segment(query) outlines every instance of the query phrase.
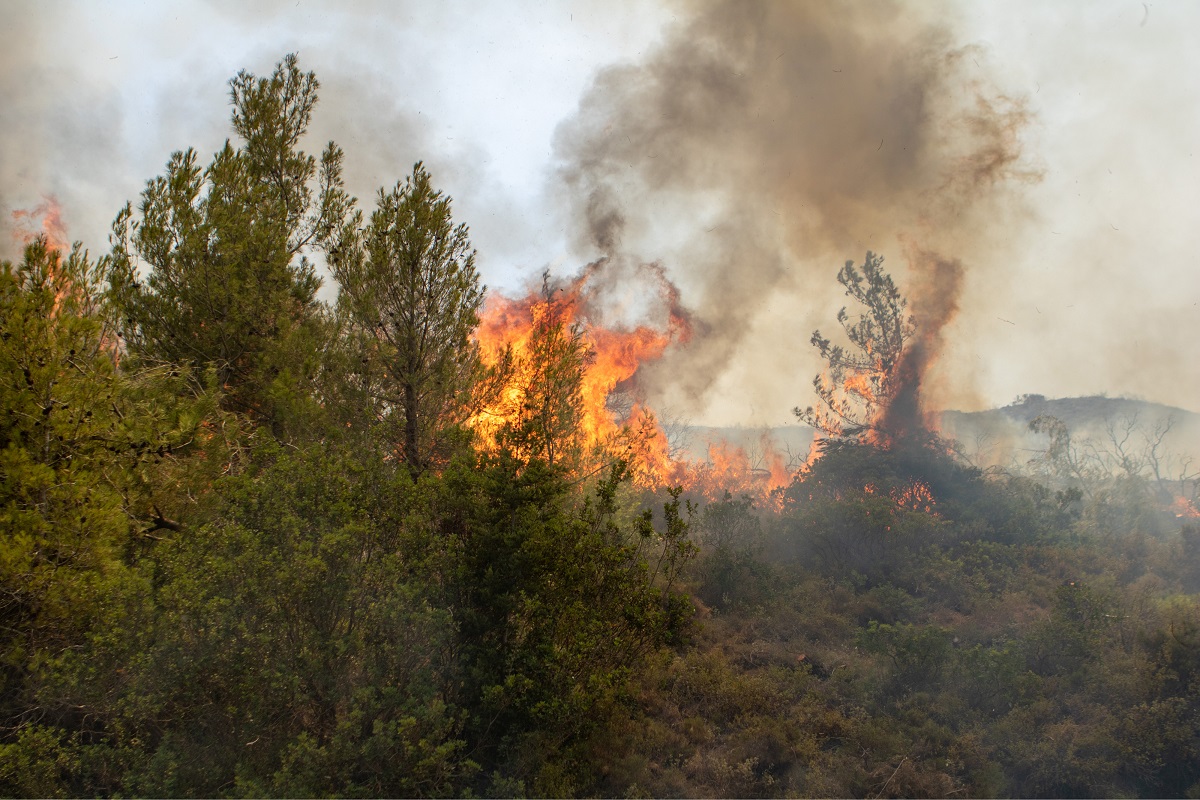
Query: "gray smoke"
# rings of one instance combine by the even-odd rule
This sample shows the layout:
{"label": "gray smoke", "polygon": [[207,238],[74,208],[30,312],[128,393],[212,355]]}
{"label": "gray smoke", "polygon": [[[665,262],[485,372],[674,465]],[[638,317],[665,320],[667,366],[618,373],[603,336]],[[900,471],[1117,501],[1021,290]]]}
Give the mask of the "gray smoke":
{"label": "gray smoke", "polygon": [[[704,409],[719,381],[735,372],[747,397],[779,385],[781,374],[797,374],[805,386],[818,366],[808,351],[807,334],[816,326],[828,331],[841,301],[833,277],[847,257],[860,261],[868,248],[883,252],[918,317],[944,326],[956,305],[961,280],[943,281],[923,265],[961,262],[967,270],[979,248],[996,244],[1000,232],[991,229],[1001,207],[1020,201],[1015,188],[1037,176],[1021,159],[1019,134],[1028,117],[1023,104],[988,83],[983,54],[957,44],[952,27],[923,4],[749,4],[729,0],[698,5],[642,63],[612,67],[599,74],[575,117],[560,127],[556,143],[565,203],[573,209],[577,247],[611,255],[623,249],[666,261],[705,336],[697,337],[642,373],[643,386],[693,413]],[[900,239],[937,258],[912,258],[906,275]]]}

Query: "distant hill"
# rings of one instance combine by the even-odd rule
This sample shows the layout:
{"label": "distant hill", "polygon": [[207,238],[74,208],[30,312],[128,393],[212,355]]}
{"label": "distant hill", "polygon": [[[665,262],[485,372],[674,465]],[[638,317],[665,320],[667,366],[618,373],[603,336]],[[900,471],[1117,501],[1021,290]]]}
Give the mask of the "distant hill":
{"label": "distant hill", "polygon": [[976,425],[987,422],[1007,421],[1025,425],[1040,415],[1047,414],[1060,419],[1072,429],[1090,427],[1108,420],[1137,419],[1146,421],[1173,418],[1180,424],[1191,425],[1200,423],[1200,414],[1174,407],[1135,399],[1098,396],[1048,399],[1041,395],[1025,395],[1017,402],[1002,408],[976,412],[946,411],[943,415],[943,424],[969,421]]}
{"label": "distant hill", "polygon": [[[945,411],[940,418],[942,434],[959,442],[965,454],[980,466],[1024,464],[1046,448],[1047,437],[1029,431],[1029,423],[1040,415],[1050,415],[1064,422],[1078,444],[1090,439],[1098,445],[1111,444],[1110,434],[1119,437],[1127,448],[1145,448],[1147,437],[1156,438],[1168,425],[1159,448],[1160,456],[1176,460],[1193,454],[1200,463],[1200,414],[1176,407],[1134,399],[1097,396],[1064,398],[1049,398],[1039,395],[1025,395],[1017,402],[1001,408],[975,412]],[[809,450],[814,430],[804,425],[767,428],[679,426],[667,431],[668,440],[676,453],[701,462],[708,460],[709,448],[720,443],[742,448],[752,461],[764,452],[768,442],[778,453],[802,459]]]}
{"label": "distant hill", "polygon": [[960,441],[965,453],[980,465],[1024,463],[1047,447],[1047,437],[1029,431],[1029,423],[1041,415],[1053,416],[1065,423],[1075,442],[1082,444],[1088,439],[1097,447],[1112,449],[1119,445],[1134,453],[1144,450],[1150,442],[1161,438],[1158,452],[1160,457],[1178,459],[1186,455],[1200,455],[1200,415],[1187,410],[1141,400],[1096,396],[1049,399],[1039,395],[1026,395],[1017,402],[1002,408],[976,412],[946,411],[940,416],[943,435]]}

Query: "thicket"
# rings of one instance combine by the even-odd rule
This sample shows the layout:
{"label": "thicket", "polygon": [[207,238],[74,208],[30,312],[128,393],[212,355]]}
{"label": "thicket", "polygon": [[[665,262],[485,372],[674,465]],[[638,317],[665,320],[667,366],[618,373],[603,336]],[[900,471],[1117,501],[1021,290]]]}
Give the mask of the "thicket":
{"label": "thicket", "polygon": [[[60,255],[38,240],[0,278],[0,793],[16,796],[995,796],[1200,796],[1200,527],[1179,524],[1134,477],[1108,492],[966,467],[936,438],[881,448],[855,438],[827,440],[821,459],[766,505],[745,496],[694,506],[676,490],[658,496],[635,489],[621,460],[581,474],[578,379],[588,362],[579,333],[551,315],[536,332],[539,363],[523,380],[518,411],[485,447],[466,422],[515,379],[511,361],[485,368],[469,339],[482,296],[465,227],[452,225],[450,204],[419,164],[365,222],[340,184],[341,151],[331,142],[319,160],[299,150],[319,86],[288,57],[268,79],[241,73],[231,84],[236,136],[205,168],[186,150],[116,219],[111,251],[96,262],[80,249]],[[317,301],[314,257],[328,262],[343,285],[338,306]]]}

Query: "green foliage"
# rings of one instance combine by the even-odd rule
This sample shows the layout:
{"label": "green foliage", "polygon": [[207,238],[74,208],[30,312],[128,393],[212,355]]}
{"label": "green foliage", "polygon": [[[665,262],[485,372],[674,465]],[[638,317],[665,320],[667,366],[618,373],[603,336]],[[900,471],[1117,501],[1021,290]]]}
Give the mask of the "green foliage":
{"label": "green foliage", "polygon": [[453,226],[450,198],[433,188],[430,175],[418,161],[411,175],[388,192],[379,191],[378,205],[361,237],[359,214],[349,220],[329,263],[341,287],[340,303],[371,344],[366,356],[368,370],[379,378],[368,384],[374,397],[377,416],[404,432],[396,438],[410,470],[417,475],[433,462],[444,464],[449,457],[442,434],[448,427],[465,422],[473,409],[473,397],[483,377],[477,346],[471,338],[484,297],[465,225]]}
{"label": "green foliage", "polygon": [[[663,529],[655,530],[647,513],[633,531],[620,528],[614,517],[617,487],[625,477],[623,465],[616,465],[594,495],[575,511],[568,505],[569,487],[560,470],[538,460],[524,464],[503,456],[485,462],[480,470],[455,469],[446,473],[442,532],[451,549],[454,573],[449,588],[466,668],[463,705],[473,710],[468,730],[487,769],[525,780],[535,793],[562,791],[565,785],[542,785],[542,770],[553,769],[555,754],[565,750],[604,718],[624,695],[627,679],[651,653],[679,638],[690,617],[691,605],[675,590],[680,571],[693,552],[677,496],[665,505]],[[502,766],[515,760],[518,770],[514,776]]]}
{"label": "green foliage", "polygon": [[[99,287],[103,266],[91,263],[77,246],[65,260],[39,240],[28,247],[21,265],[3,264],[0,274],[0,395],[5,411],[0,427],[0,584],[0,714],[6,758],[19,760],[33,748],[64,747],[82,724],[80,710],[54,688],[65,665],[78,658],[90,635],[110,625],[125,587],[141,582],[132,565],[157,541],[178,530],[197,505],[187,497],[208,462],[192,455],[202,445],[215,461],[227,455],[203,426],[214,422],[211,398],[179,400],[180,379],[168,370],[130,371],[122,367]],[[55,760],[62,764],[78,763],[65,749]],[[40,783],[39,794],[69,790]],[[25,781],[21,767],[4,779]]]}
{"label": "green foliage", "polygon": [[947,631],[935,626],[914,626],[910,624],[881,624],[872,620],[860,633],[859,644],[867,652],[884,656],[890,663],[890,679],[893,685],[889,691],[906,693],[940,684],[950,656],[952,635]]}
{"label": "green foliage", "polygon": [[859,439],[870,429],[878,413],[897,392],[897,369],[906,344],[915,332],[915,322],[906,313],[907,302],[882,267],[883,258],[868,251],[860,271],[848,260],[836,276],[848,295],[863,307],[863,312],[853,319],[844,306],[836,316],[853,349],[834,344],[815,330],[811,342],[828,366],[827,372],[814,377],[813,385],[820,404],[795,411],[800,420],[828,436]]}
{"label": "green foliage", "polygon": [[291,455],[268,451],[257,456],[264,468],[225,482],[222,488],[225,508],[217,521],[161,550],[160,579],[149,618],[128,621],[129,674],[116,714],[131,737],[122,743],[147,749],[146,765],[125,778],[129,791],[163,795],[239,793],[406,795],[442,793],[473,768],[462,755],[462,714],[443,700],[457,673],[450,615],[434,606],[405,551],[423,538],[419,498],[424,490],[376,463],[367,466],[337,453],[312,450]]}
{"label": "green foliage", "polygon": [[[112,238],[111,291],[120,311],[121,331],[132,354],[149,363],[192,367],[199,375],[211,364],[226,408],[250,414],[282,431],[282,410],[310,370],[297,350],[306,327],[320,324],[315,295],[320,283],[306,252],[328,246],[354,203],[341,188],[342,151],[330,142],[319,161],[298,149],[317,100],[318,83],[313,73],[301,74],[294,56],[287,56],[268,79],[242,72],[231,81],[232,125],[242,142],[236,147],[228,141],[207,167],[201,167],[193,149],[173,154],[164,174],[148,182],[136,215],[129,204],[115,219]],[[139,272],[141,263],[151,270],[143,279]]]}
{"label": "green foliage", "polygon": [[1033,671],[1043,675],[1063,673],[1078,674],[1092,664],[1112,626],[1116,610],[1105,592],[1081,582],[1069,581],[1055,590],[1050,618],[1047,622],[1030,632],[1027,642],[1030,666]]}
{"label": "green foliage", "polygon": [[761,523],[749,498],[735,500],[727,494],[723,501],[706,505],[695,525],[700,551],[695,570],[697,583],[696,594],[707,606],[721,610],[734,606],[752,607],[766,600],[771,589],[772,577],[762,558],[763,538]]}
{"label": "green foliage", "polygon": [[0,744],[0,784],[6,796],[44,797],[64,797],[73,795],[71,778],[80,769],[78,752],[62,741],[61,732],[53,728],[28,724],[19,728],[14,741]]}
{"label": "green foliage", "polygon": [[40,240],[27,248],[21,265],[3,264],[0,280],[0,399],[5,410],[0,427],[0,526],[5,532],[0,555],[0,615],[5,621],[0,638],[4,670],[3,715],[7,721],[31,698],[21,696],[27,674],[40,653],[72,646],[94,616],[106,582],[122,571],[122,554],[134,533],[122,506],[122,483],[107,480],[108,466],[131,445],[119,411],[121,389],[114,367],[114,354],[91,307],[95,302],[93,268],[78,249],[64,261]]}

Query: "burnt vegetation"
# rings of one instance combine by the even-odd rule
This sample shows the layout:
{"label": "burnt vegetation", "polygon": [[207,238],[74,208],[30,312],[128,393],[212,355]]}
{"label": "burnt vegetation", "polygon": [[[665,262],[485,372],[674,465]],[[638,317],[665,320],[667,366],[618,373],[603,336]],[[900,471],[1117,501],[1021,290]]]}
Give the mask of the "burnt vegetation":
{"label": "burnt vegetation", "polygon": [[[817,405],[798,413],[823,433],[806,465],[788,464],[787,482],[765,491],[766,467],[712,499],[713,473],[678,468],[652,415],[634,402],[597,434],[588,374],[604,360],[548,280],[526,311],[528,338],[483,351],[477,329],[486,308],[467,231],[421,164],[365,218],[341,186],[342,152],[331,142],[319,160],[299,150],[320,86],[289,57],[266,79],[243,73],[230,83],[237,138],[202,167],[193,151],[180,152],[115,221],[112,251],[97,260],[36,241],[0,274],[0,792],[13,796],[1196,796],[1200,791],[1200,524],[1192,462],[1169,453],[1165,430],[1129,419],[1090,439],[1044,413],[1032,425],[1042,450],[1021,462],[987,466],[932,430],[918,392],[932,337],[873,253],[837,275],[853,304],[837,315],[848,340],[811,339],[831,368],[816,380]],[[341,284],[336,306],[319,302],[313,258],[325,259]]]}

